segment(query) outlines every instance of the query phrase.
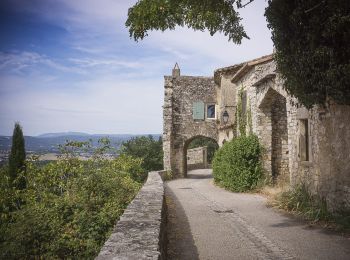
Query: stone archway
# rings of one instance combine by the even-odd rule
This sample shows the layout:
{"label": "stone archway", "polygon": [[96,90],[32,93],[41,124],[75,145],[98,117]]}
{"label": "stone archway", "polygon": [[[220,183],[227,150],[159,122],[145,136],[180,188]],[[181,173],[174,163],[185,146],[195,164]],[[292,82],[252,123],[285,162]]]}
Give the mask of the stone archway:
{"label": "stone archway", "polygon": [[[188,164],[188,149],[190,144],[195,140],[199,138],[206,139],[212,141],[216,144],[216,149],[220,148],[219,147],[219,145],[217,139],[213,139],[212,137],[203,136],[201,135],[197,135],[195,136],[194,136],[185,141],[185,143],[183,149],[183,168],[184,176],[187,176],[187,173],[189,169]],[[207,156],[207,154],[203,155],[206,156]],[[206,157],[205,159],[207,159]]]}
{"label": "stone archway", "polygon": [[276,181],[282,179],[285,181],[289,180],[289,167],[288,134],[287,112],[286,99],[283,95],[270,86],[265,86],[264,93],[258,101],[258,112],[259,124],[257,133],[263,145],[266,149],[264,161],[264,166],[266,170],[272,174],[272,178]]}
{"label": "stone archway", "polygon": [[[186,151],[184,151],[190,140],[198,136],[206,137],[217,141],[218,137],[217,120],[219,117],[215,108],[216,100],[216,91],[213,77],[204,77],[180,76],[180,69],[176,65],[171,76],[165,76],[165,90],[163,112],[163,140],[164,162],[164,169],[172,171],[175,177],[186,177],[187,170]],[[211,111],[214,107],[215,111]],[[210,116],[208,112],[211,112]]]}

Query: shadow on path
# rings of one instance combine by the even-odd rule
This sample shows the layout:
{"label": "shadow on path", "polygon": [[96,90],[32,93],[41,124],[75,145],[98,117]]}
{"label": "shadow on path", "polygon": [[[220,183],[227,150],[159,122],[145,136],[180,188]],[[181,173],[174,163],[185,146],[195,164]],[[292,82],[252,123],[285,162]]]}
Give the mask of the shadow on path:
{"label": "shadow on path", "polygon": [[165,192],[167,208],[167,224],[166,226],[168,243],[167,244],[167,259],[173,260],[178,259],[191,259],[195,260],[199,259],[197,248],[195,245],[187,217],[178,199],[174,193],[168,188],[167,184],[165,184]]}
{"label": "shadow on path", "polygon": [[207,172],[207,169],[200,169],[198,170],[193,170],[189,172],[186,178],[189,179],[208,179],[213,178],[213,175],[210,173],[203,174],[203,172],[201,171],[206,170]]}

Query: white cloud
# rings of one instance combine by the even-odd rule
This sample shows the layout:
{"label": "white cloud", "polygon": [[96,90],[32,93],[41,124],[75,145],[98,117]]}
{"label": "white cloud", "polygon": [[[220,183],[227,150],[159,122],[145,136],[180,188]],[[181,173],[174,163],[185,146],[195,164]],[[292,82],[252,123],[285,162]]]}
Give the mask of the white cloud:
{"label": "white cloud", "polygon": [[[241,45],[236,45],[231,42],[228,42],[228,38],[223,35],[217,34],[211,37],[208,31],[202,32],[196,31],[186,28],[177,28],[173,31],[159,32],[152,32],[145,40],[148,46],[167,46],[168,49],[183,53],[191,53],[191,58],[192,62],[198,61],[194,65],[206,64],[211,73],[215,68],[230,65],[261,56],[272,53],[272,47],[271,34],[268,29],[266,21],[263,15],[268,2],[262,1],[255,1],[240,11],[243,18],[243,23],[246,30],[251,39],[243,41]],[[186,63],[185,59],[182,60]]]}
{"label": "white cloud", "polygon": [[[162,86],[162,79],[156,80],[137,79],[124,81],[114,77],[109,78],[97,78],[93,81],[74,83],[69,91],[42,87],[39,81],[30,83],[39,85],[38,89],[28,88],[28,83],[15,79],[16,89],[2,94],[2,99],[0,103],[0,129],[8,129],[9,135],[15,121],[20,121],[24,129],[25,134],[34,135],[45,132],[68,131],[78,131],[94,133],[159,133],[162,125],[161,118],[162,111],[161,107],[163,91]],[[85,91],[73,91],[82,87]],[[67,89],[67,86],[62,86],[62,89]],[[11,83],[12,78],[7,83]]]}
{"label": "white cloud", "polygon": [[[153,32],[142,42],[136,43],[129,39],[127,30],[124,26],[127,10],[137,0],[45,0],[35,0],[31,1],[15,0],[25,6],[26,10],[36,14],[46,21],[66,28],[70,34],[63,40],[70,51],[69,55],[62,49],[62,59],[55,59],[37,52],[20,51],[0,54],[0,72],[10,68],[15,74],[0,77],[0,128],[8,134],[12,131],[13,122],[19,120],[23,125],[26,134],[39,134],[43,132],[76,131],[95,133],[162,133],[163,74],[170,74],[175,62],[179,62],[183,74],[191,75],[213,75],[214,69],[261,56],[272,52],[272,44],[263,13],[267,2],[257,0],[241,11],[247,32],[251,39],[245,41],[239,46],[229,42],[223,35],[210,36],[208,32],[196,32],[183,28],[178,28],[174,31],[160,32]],[[50,68],[53,75],[44,74],[45,68]],[[62,76],[55,75],[55,71],[61,72]]]}
{"label": "white cloud", "polygon": [[119,67],[132,68],[140,68],[141,64],[137,62],[129,61],[122,61],[117,59],[102,59],[82,58],[70,58],[69,60],[75,64],[81,67],[92,67],[105,66],[114,67],[121,68]]}
{"label": "white cloud", "polygon": [[58,70],[64,72],[84,73],[84,71],[76,67],[66,66],[51,59],[44,55],[34,52],[23,51],[21,52],[14,52],[8,53],[0,52],[0,70],[12,71],[12,72],[21,74],[25,72],[25,70],[32,68],[36,68],[39,66],[50,67],[51,69]]}

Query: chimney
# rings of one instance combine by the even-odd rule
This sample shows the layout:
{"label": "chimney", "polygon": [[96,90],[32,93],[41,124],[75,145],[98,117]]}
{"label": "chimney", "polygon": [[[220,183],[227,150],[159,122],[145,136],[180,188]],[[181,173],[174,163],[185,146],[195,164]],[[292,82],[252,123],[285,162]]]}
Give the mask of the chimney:
{"label": "chimney", "polygon": [[177,78],[175,77],[180,77],[180,69],[177,62],[176,63],[172,71],[172,77]]}

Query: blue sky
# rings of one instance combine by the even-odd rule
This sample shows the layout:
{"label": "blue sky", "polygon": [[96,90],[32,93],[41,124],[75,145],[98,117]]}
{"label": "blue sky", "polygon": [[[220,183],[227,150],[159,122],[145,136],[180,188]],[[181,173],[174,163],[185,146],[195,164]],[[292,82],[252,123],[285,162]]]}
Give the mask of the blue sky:
{"label": "blue sky", "polygon": [[36,135],[49,132],[77,131],[91,133],[121,134],[162,133],[163,75],[169,75],[176,61],[180,64],[182,75],[198,75],[211,76],[216,68],[223,67],[271,53],[273,47],[263,14],[267,3],[263,0],[257,0],[241,11],[246,30],[251,39],[245,40],[238,46],[231,43],[222,35],[217,34],[212,37],[206,32],[197,32],[184,28],[178,28],[174,31],[160,32],[151,32],[145,40],[137,43],[130,39],[128,32],[124,25],[128,9],[137,1],[131,0],[1,0],[0,8],[0,135],[11,135],[15,121],[19,121],[23,127],[25,135]]}

